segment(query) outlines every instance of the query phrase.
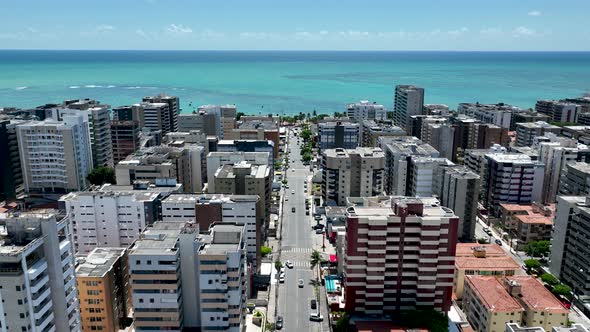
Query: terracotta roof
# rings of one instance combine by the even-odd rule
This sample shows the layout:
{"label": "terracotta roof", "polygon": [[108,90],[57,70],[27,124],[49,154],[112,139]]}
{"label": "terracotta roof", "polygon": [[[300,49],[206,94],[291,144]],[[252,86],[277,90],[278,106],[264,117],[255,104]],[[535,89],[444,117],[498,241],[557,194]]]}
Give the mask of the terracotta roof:
{"label": "terracotta roof", "polygon": [[521,286],[521,296],[518,297],[529,307],[536,311],[545,311],[555,313],[568,313],[568,311],[554,295],[550,291],[546,289],[540,281],[530,276],[511,276],[506,279],[518,282]]}
{"label": "terracotta roof", "polygon": [[455,267],[459,269],[484,270],[516,270],[520,269],[519,264],[512,258],[507,256],[501,257],[488,257],[482,258],[472,257],[455,257]]}
{"label": "terracotta roof", "polygon": [[516,215],[515,218],[521,222],[527,224],[538,224],[549,225],[553,225],[553,218],[540,215]]}
{"label": "terracotta roof", "polygon": [[493,312],[519,312],[524,310],[520,304],[515,299],[511,297],[498,279],[492,276],[466,276],[465,279],[466,283],[473,291],[487,309]]}
{"label": "terracotta roof", "polygon": [[411,328],[400,327],[396,325],[389,321],[354,321],[358,332],[429,332],[427,329]]}
{"label": "terracotta roof", "polygon": [[467,243],[457,243],[456,248],[456,257],[463,256],[468,256],[473,257],[473,247],[481,247],[485,248],[486,252],[486,257],[495,256],[506,256],[505,252],[499,245],[495,244],[489,244]]}
{"label": "terracotta roof", "polygon": [[[541,210],[534,206],[529,204],[515,204],[501,203],[500,205],[502,209],[507,210],[513,212],[524,212],[529,215],[542,215]],[[551,212],[551,215],[553,215],[555,211],[555,204],[550,204],[548,205],[544,205],[543,207],[547,209]]]}

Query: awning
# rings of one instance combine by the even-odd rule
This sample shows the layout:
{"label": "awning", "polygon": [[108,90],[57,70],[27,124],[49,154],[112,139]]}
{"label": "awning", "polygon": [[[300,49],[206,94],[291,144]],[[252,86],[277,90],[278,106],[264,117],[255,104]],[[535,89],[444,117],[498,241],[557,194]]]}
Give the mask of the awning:
{"label": "awning", "polygon": [[331,254],[330,257],[330,259],[329,259],[331,263],[337,262],[337,256],[333,254]]}

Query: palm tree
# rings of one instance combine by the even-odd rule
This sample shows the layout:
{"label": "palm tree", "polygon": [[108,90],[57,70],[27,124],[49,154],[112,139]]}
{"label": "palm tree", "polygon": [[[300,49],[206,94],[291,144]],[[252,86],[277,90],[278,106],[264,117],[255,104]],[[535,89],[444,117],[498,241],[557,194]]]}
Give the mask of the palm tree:
{"label": "palm tree", "polygon": [[320,273],[319,274],[319,270],[321,263],[321,255],[319,251],[315,250],[313,250],[311,254],[310,261],[310,265],[312,270],[317,267],[318,269],[318,273],[316,279],[316,281],[319,277]]}

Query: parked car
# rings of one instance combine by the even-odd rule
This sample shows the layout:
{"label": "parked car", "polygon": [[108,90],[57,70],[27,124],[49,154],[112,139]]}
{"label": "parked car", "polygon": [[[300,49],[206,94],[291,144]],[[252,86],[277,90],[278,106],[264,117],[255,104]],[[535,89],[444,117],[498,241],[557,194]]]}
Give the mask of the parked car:
{"label": "parked car", "polygon": [[322,220],[322,216],[320,215],[315,215],[314,218],[315,220],[320,221]]}
{"label": "parked car", "polygon": [[324,225],[319,223],[314,225],[313,224],[312,229],[317,230],[319,229],[320,230],[324,228]]}
{"label": "parked car", "polygon": [[275,327],[278,331],[279,330],[283,328],[283,318],[282,316],[278,316],[275,323]]}
{"label": "parked car", "polygon": [[310,320],[313,321],[323,321],[323,317],[320,313],[313,311],[310,314]]}
{"label": "parked car", "polygon": [[498,245],[502,246],[502,241],[499,239],[495,239],[495,243]]}
{"label": "parked car", "polygon": [[321,227],[320,229],[316,229],[315,233],[318,234],[323,234],[324,232],[324,231]]}
{"label": "parked car", "polygon": [[295,213],[296,209],[295,207],[292,207],[292,213]]}
{"label": "parked car", "polygon": [[304,286],[304,281],[303,279],[299,279],[298,282],[298,286],[299,288],[303,288]]}
{"label": "parked car", "polygon": [[311,309],[315,310],[316,308],[317,310],[317,300],[313,299],[310,302]]}
{"label": "parked car", "polygon": [[287,268],[292,269],[293,267],[293,263],[289,261],[287,261],[286,260],[285,265]]}
{"label": "parked car", "polygon": [[285,275],[284,273],[280,275],[279,278],[279,283],[284,283],[285,281]]}

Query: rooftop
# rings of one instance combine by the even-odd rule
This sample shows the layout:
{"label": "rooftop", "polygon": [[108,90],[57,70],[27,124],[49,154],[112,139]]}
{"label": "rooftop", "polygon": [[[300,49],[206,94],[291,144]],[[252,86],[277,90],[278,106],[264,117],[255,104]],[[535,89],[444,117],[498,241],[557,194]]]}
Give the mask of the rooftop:
{"label": "rooftop", "polygon": [[540,215],[516,215],[515,218],[519,221],[525,224],[536,224],[549,225],[553,225],[553,218]]}
{"label": "rooftop", "polygon": [[491,257],[507,257],[506,253],[501,247],[496,244],[489,244],[467,243],[457,243],[456,248],[456,257],[464,256],[473,257],[474,248],[480,248],[484,249],[486,253],[486,257],[490,258]]}
{"label": "rooftop", "polygon": [[532,128],[539,128],[552,129],[559,130],[562,128],[561,127],[553,125],[550,124],[544,121],[538,121],[534,122],[517,123],[517,127]]}
{"label": "rooftop", "polygon": [[495,276],[466,276],[465,279],[466,283],[473,291],[487,309],[493,312],[521,312],[525,310],[522,307],[506,290],[500,281]]}
{"label": "rooftop", "polygon": [[181,233],[185,225],[185,222],[157,222],[148,227],[141,233],[139,238],[129,250],[129,254],[146,255],[165,254],[169,254],[175,251],[178,237]]}
{"label": "rooftop", "polygon": [[255,201],[259,200],[257,195],[235,195],[213,194],[172,194],[165,199],[161,202],[172,203],[178,203],[193,202],[197,203],[218,202],[234,202]]}
{"label": "rooftop", "polygon": [[364,158],[384,158],[384,153],[380,148],[366,147],[358,147],[355,149],[343,149],[341,148],[324,150],[323,153],[326,157],[339,158],[347,158],[351,155],[359,155]]}
{"label": "rooftop", "polygon": [[88,256],[82,259],[76,270],[76,277],[103,277],[106,273],[112,269],[114,263],[125,254],[126,248],[95,248]]}
{"label": "rooftop", "polygon": [[533,277],[526,275],[528,276],[512,276],[505,278],[508,280],[517,282],[521,287],[519,298],[522,301],[529,307],[536,311],[544,311],[554,313],[568,313],[568,311],[554,295],[550,291],[546,289],[540,281]]}
{"label": "rooftop", "polygon": [[500,153],[502,154],[494,153],[487,153],[486,157],[495,161],[499,163],[503,163],[524,164],[532,164],[534,163],[529,156],[521,154],[509,153]]}

